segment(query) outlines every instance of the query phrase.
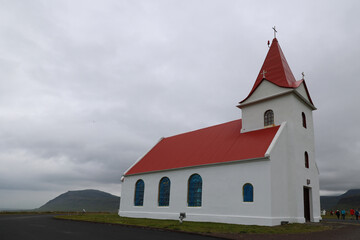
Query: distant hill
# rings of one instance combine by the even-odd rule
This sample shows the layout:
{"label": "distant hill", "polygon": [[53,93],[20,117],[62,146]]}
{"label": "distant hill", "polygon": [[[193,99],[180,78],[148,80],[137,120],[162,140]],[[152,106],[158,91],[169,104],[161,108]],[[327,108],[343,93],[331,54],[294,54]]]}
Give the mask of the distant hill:
{"label": "distant hill", "polygon": [[360,208],[360,189],[352,189],[350,190],[349,190],[345,193],[341,195],[337,196],[321,196],[320,199],[321,205],[321,209],[331,210],[340,209]]}
{"label": "distant hill", "polygon": [[46,204],[35,210],[40,211],[82,211],[83,208],[88,212],[117,212],[119,208],[120,201],[120,197],[115,196],[111,194],[97,190],[82,190],[78,191],[69,191],[49,201]]}

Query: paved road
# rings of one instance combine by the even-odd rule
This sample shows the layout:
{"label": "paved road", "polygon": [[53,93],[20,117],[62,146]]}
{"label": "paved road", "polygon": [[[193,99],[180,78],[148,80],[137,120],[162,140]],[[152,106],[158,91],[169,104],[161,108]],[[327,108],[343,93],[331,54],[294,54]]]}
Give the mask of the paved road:
{"label": "paved road", "polygon": [[115,240],[119,239],[134,240],[154,239],[159,240],[181,240],[185,239],[194,240],[206,240],[217,239],[215,238],[207,237],[196,235],[172,232],[137,228],[114,225],[91,223],[61,220],[53,219],[51,215],[0,215],[0,240],[25,240],[29,239],[44,240],[65,240],[69,239],[74,240],[104,240],[108,239]]}

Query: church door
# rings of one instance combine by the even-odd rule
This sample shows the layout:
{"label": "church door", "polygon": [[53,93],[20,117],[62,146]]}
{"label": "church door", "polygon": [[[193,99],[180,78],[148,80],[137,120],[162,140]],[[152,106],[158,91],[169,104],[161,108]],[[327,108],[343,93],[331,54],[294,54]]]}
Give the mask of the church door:
{"label": "church door", "polygon": [[309,222],[310,220],[310,188],[304,187],[304,217],[306,222]]}

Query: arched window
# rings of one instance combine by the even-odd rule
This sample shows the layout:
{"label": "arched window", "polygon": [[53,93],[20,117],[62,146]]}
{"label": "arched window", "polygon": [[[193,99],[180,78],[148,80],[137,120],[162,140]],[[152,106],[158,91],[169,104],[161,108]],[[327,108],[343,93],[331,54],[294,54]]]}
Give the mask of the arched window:
{"label": "arched window", "polygon": [[188,183],[188,206],[194,207],[198,207],[202,205],[202,180],[201,176],[197,174],[194,174],[189,178]]}
{"label": "arched window", "polygon": [[246,183],[243,187],[243,201],[246,202],[253,202],[253,188],[252,184],[248,183]]}
{"label": "arched window", "polygon": [[309,161],[308,154],[305,150],[304,159],[305,157],[305,167],[308,168],[309,168]]}
{"label": "arched window", "polygon": [[134,204],[136,206],[143,206],[144,196],[144,181],[141,179],[140,179],[136,182],[135,187]]}
{"label": "arched window", "polygon": [[306,120],[306,116],[304,112],[302,112],[302,123],[304,128],[307,128]]}
{"label": "arched window", "polygon": [[159,184],[159,188],[158,205],[161,206],[169,206],[170,192],[170,185],[171,183],[169,178],[168,177],[164,177],[160,180]]}
{"label": "arched window", "polygon": [[272,110],[267,110],[264,114],[264,126],[270,126],[274,124],[274,114]]}

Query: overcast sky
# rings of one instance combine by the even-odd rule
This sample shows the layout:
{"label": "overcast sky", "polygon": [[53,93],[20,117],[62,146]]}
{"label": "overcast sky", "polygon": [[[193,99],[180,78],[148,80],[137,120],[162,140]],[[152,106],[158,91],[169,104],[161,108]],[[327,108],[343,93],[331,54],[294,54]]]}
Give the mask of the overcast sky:
{"label": "overcast sky", "polygon": [[297,80],[303,71],[313,101],[318,110],[314,112],[317,163],[320,171],[321,194],[341,193],[351,188],[360,188],[360,135],[359,118],[360,32],[359,21],[360,1],[286,1],[222,1],[166,0],[162,1],[86,0],[22,0],[0,0],[0,208],[36,208],[67,190],[98,189],[120,196],[120,177],[127,168],[157,142],[160,138],[241,118],[241,111],[234,106],[246,97],[254,83],[268,50],[267,41],[273,38],[272,25],[278,29],[277,39]]}

